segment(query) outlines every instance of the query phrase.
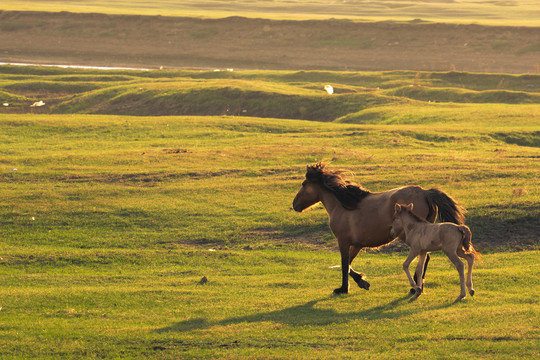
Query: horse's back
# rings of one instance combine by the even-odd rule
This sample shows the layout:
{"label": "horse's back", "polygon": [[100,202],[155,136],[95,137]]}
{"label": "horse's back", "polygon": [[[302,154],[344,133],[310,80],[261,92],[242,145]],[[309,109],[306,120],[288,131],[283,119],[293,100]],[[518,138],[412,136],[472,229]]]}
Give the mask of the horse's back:
{"label": "horse's back", "polygon": [[407,204],[413,203],[415,213],[424,218],[428,218],[430,211],[428,202],[426,198],[426,190],[419,186],[414,185],[397,188],[389,191],[388,190],[391,209],[391,213],[393,214],[394,208],[394,204],[409,205]]}

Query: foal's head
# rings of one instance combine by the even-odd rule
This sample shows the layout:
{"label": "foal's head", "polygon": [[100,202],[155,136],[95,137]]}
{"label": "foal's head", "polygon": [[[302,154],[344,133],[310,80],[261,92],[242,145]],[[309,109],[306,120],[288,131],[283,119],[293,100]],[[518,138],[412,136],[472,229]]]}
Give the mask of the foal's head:
{"label": "foal's head", "polygon": [[403,219],[403,215],[407,212],[411,212],[413,208],[413,202],[408,205],[401,205],[396,203],[395,206],[390,233],[392,237],[396,237],[403,232],[404,228]]}
{"label": "foal's head", "polygon": [[418,222],[429,223],[427,220],[421,217],[414,212],[413,211],[413,203],[406,205],[401,205],[396,203],[394,212],[393,217],[392,227],[390,232],[391,236],[395,237],[399,235],[404,230],[406,225],[406,221],[411,222]]}

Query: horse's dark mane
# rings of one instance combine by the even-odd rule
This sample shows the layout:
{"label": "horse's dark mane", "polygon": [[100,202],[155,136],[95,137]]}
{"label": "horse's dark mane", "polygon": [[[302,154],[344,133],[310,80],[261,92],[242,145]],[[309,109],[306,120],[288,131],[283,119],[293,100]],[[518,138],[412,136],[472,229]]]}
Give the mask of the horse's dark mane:
{"label": "horse's dark mane", "polygon": [[348,210],[352,210],[356,208],[359,202],[371,193],[349,179],[347,175],[352,174],[350,171],[337,169],[331,169],[327,168],[328,163],[322,162],[318,162],[307,166],[306,180],[318,182],[327,189],[333,193],[344,208]]}

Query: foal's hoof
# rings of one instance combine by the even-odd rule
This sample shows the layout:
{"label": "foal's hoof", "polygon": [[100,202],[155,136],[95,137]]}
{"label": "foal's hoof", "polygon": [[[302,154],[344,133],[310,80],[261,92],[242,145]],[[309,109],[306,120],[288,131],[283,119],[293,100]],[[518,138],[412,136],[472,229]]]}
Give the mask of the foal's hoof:
{"label": "foal's hoof", "polygon": [[421,288],[411,288],[410,290],[410,294],[412,295],[416,295],[419,290],[421,295],[423,292],[423,287]]}
{"label": "foal's hoof", "polygon": [[466,297],[466,295],[460,295],[456,298],[455,302],[459,302],[460,301]]}
{"label": "foal's hoof", "polygon": [[473,296],[474,296],[475,292],[475,290],[471,289],[469,292],[470,295]]}
{"label": "foal's hoof", "polygon": [[340,288],[338,288],[333,291],[334,296],[335,295],[349,294],[348,293],[348,289]]}
{"label": "foal's hoof", "polygon": [[410,300],[410,301],[414,301],[419,298],[419,297],[423,292],[422,293],[422,288],[417,288],[415,289],[414,290],[414,294]]}

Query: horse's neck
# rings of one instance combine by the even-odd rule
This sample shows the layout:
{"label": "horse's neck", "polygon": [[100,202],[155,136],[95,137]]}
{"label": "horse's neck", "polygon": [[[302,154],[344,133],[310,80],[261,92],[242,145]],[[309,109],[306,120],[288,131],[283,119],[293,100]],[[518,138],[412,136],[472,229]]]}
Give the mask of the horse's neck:
{"label": "horse's neck", "polygon": [[324,189],[321,187],[320,191],[321,193],[320,197],[322,203],[326,210],[329,215],[333,215],[332,214],[337,207],[341,205],[337,199],[334,194],[333,194],[329,191]]}

